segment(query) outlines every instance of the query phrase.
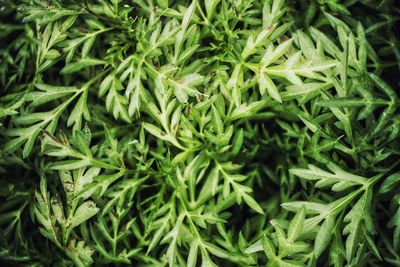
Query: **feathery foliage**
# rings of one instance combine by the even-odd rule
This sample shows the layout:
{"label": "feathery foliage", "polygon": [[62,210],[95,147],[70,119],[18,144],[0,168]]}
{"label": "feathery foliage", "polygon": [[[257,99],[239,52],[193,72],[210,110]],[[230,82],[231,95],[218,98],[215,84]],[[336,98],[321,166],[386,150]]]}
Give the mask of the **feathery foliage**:
{"label": "feathery foliage", "polygon": [[398,24],[400,13],[395,0],[189,0],[88,0],[84,1],[36,0],[0,0],[0,260],[4,266],[260,266],[281,267],[304,266],[400,266],[400,111],[399,90],[400,52]]}

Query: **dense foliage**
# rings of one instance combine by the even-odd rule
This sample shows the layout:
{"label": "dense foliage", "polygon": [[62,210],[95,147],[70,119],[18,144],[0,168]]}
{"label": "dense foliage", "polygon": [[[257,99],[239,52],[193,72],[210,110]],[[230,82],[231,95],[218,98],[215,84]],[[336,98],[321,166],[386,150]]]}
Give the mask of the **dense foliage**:
{"label": "dense foliage", "polygon": [[2,266],[121,266],[125,265],[146,266],[400,266],[400,109],[399,92],[400,58],[398,23],[400,13],[395,0],[152,0],[0,0],[0,260]]}

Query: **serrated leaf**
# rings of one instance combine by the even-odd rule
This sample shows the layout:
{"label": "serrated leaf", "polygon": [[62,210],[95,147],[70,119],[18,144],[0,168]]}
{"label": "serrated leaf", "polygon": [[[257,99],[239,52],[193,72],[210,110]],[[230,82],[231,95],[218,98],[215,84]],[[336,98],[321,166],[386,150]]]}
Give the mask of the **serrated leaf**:
{"label": "serrated leaf", "polygon": [[86,201],[78,207],[76,211],[74,213],[71,223],[71,228],[74,228],[79,225],[86,221],[98,213],[99,209],[93,201]]}

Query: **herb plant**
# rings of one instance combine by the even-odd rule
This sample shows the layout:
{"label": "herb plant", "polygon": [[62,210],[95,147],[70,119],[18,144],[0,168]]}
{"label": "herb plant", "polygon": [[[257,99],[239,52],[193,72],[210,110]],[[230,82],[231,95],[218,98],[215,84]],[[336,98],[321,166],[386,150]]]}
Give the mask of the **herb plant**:
{"label": "herb plant", "polygon": [[118,0],[61,1],[57,0],[0,0],[0,259],[3,266],[260,266],[283,267],[306,266],[400,266],[400,114],[399,85],[400,57],[398,23],[400,13],[395,0]]}

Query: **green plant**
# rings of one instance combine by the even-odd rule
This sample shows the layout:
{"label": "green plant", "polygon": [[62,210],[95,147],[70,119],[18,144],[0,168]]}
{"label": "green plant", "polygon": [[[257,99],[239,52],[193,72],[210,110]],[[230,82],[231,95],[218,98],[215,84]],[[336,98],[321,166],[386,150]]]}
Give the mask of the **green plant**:
{"label": "green plant", "polygon": [[65,266],[114,265],[163,266],[400,266],[400,196],[399,153],[400,119],[397,75],[400,69],[398,31],[399,9],[393,6],[396,1],[340,0],[261,0],[213,0],[201,1],[157,0],[57,1],[0,0],[0,83],[1,87],[0,110],[0,259],[5,265]]}

